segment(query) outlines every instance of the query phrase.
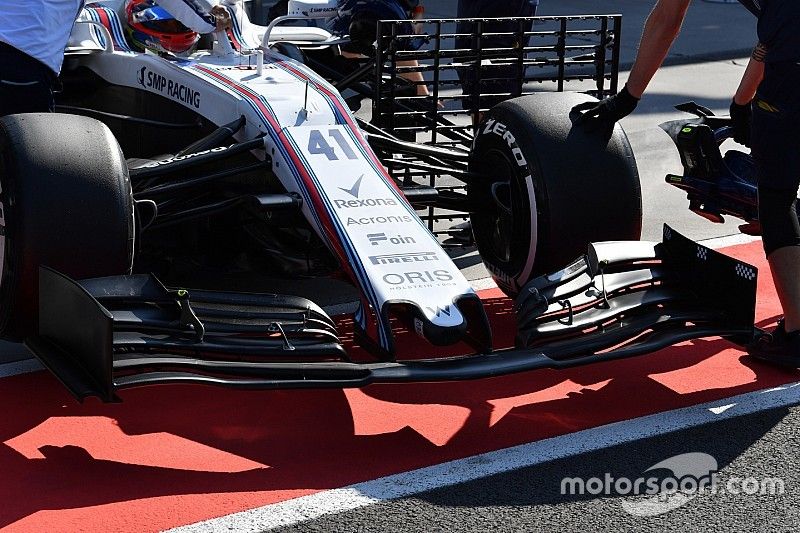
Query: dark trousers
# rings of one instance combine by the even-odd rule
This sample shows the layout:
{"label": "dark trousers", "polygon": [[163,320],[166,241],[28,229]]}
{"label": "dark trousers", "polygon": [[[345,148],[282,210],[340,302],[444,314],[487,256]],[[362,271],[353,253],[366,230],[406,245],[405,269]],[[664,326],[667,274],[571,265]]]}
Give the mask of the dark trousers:
{"label": "dark trousers", "polygon": [[44,64],[11,46],[0,42],[0,116],[19,113],[54,111],[53,84],[55,77],[54,72]]}
{"label": "dark trousers", "polygon": [[752,141],[752,154],[756,162],[759,194],[759,217],[762,227],[762,238],[767,255],[783,246],[800,246],[800,227],[797,216],[797,194],[800,183],[800,92],[800,64],[796,62],[766,63],[764,77],[753,103]]}

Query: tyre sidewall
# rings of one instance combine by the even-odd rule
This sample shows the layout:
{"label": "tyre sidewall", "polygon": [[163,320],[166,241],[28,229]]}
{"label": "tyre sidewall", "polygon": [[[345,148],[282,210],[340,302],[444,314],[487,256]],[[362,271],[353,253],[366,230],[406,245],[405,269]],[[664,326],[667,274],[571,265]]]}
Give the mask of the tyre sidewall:
{"label": "tyre sidewall", "polygon": [[[488,113],[476,134],[473,146],[470,170],[479,174],[489,176],[495,175],[499,181],[508,179],[512,193],[510,201],[513,208],[513,235],[509,237],[511,243],[509,261],[502,261],[491,251],[487,241],[487,221],[480,208],[470,213],[477,244],[485,266],[499,287],[508,294],[516,294],[531,276],[540,244],[539,235],[543,234],[541,226],[547,219],[543,214],[545,195],[539,193],[543,188],[539,175],[536,153],[520,125],[517,117],[501,108],[495,108]],[[490,178],[471,183],[467,188],[471,203],[480,206],[493,200],[488,196],[490,183],[496,180]],[[504,159],[507,166],[501,170],[491,163],[498,158]],[[508,172],[508,176],[496,175],[497,171]]]}

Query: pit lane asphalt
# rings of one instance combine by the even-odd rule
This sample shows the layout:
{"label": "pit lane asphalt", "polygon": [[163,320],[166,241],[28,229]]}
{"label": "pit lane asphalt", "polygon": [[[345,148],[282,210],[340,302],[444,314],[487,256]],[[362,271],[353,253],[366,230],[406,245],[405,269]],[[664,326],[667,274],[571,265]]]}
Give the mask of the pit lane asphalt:
{"label": "pit lane asphalt", "polygon": [[[472,531],[518,532],[525,531],[630,531],[645,532],[686,531],[796,531],[800,525],[800,473],[797,468],[797,457],[800,450],[800,407],[791,407],[758,413],[550,462],[537,466],[379,504],[275,530],[283,533],[344,531],[368,533],[402,532],[406,533]],[[623,496],[561,495],[561,481],[564,477],[603,478],[607,472],[616,478],[638,479],[647,468],[669,457],[688,452],[702,452],[713,456],[719,463],[719,487],[732,478],[778,478],[784,481],[784,495],[702,494],[679,508],[658,516],[638,517],[627,513],[622,506]]]}

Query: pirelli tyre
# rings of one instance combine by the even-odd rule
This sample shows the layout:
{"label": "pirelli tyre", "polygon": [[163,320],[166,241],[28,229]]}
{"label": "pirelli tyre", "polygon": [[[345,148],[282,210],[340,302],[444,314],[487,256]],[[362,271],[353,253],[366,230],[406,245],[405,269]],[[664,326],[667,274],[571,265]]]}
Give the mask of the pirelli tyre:
{"label": "pirelli tyre", "polygon": [[129,273],[132,265],[134,237],[133,200],[127,167],[118,143],[111,132],[103,123],[87,117],[53,114],[24,114],[0,118],[0,236],[0,337],[18,341],[37,331],[38,301],[38,267],[45,264],[76,279]]}
{"label": "pirelli tyre", "polygon": [[513,297],[532,277],[558,269],[585,251],[588,242],[610,240],[639,240],[641,232],[642,209],[640,184],[635,159],[626,135],[619,124],[611,131],[588,131],[582,126],[572,127],[575,114],[570,111],[576,104],[591,100],[591,96],[575,93],[539,93],[503,102],[487,112],[476,134],[471,155],[470,170],[483,177],[474,179],[467,186],[473,232],[482,260],[500,288]]}

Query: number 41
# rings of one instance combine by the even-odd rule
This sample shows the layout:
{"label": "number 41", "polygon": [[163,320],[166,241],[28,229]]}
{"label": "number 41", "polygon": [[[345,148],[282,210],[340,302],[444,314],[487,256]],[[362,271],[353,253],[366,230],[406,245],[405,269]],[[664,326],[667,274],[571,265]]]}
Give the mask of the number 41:
{"label": "number 41", "polygon": [[[339,158],[336,154],[334,147],[329,144],[320,130],[311,130],[309,138],[308,152],[315,155],[324,154],[330,160],[338,160]],[[352,160],[358,159],[355,153],[339,130],[329,130],[328,135],[337,143],[339,147],[344,153],[347,159]]]}

